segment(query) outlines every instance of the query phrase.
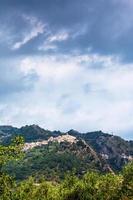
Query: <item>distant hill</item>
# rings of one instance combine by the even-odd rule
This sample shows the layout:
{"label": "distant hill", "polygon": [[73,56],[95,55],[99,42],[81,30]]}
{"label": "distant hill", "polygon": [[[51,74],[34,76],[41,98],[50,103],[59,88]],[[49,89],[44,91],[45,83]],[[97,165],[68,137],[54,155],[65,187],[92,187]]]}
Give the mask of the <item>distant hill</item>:
{"label": "distant hill", "polygon": [[26,154],[24,159],[16,164],[10,163],[6,168],[7,171],[14,175],[19,179],[23,179],[31,175],[45,175],[48,179],[52,179],[53,177],[62,178],[65,172],[75,169],[77,174],[81,175],[89,170],[97,170],[103,173],[106,172],[113,172],[121,170],[124,165],[133,159],[133,141],[126,141],[122,138],[98,131],[85,133],[80,133],[74,130],[71,130],[66,133],[63,133],[59,131],[51,131],[43,129],[36,125],[25,126],[20,128],[16,128],[11,126],[0,126],[0,143],[5,145],[9,144],[12,138],[19,135],[23,136],[25,140],[26,150]]}
{"label": "distant hill", "polygon": [[91,146],[96,152],[104,157],[113,170],[121,170],[122,167],[129,161],[133,159],[133,141],[127,141],[123,139],[120,137],[101,132],[103,131],[90,132],[83,134],[79,133],[74,133],[76,132],[72,130],[68,132],[70,133],[68,134],[74,135],[76,134],[77,136],[77,137],[81,138],[86,141],[87,144],[91,145]]}
{"label": "distant hill", "polygon": [[58,136],[62,134],[60,131],[52,131],[46,130],[42,128],[37,125],[29,125],[31,126],[25,125],[27,126],[24,126],[20,128],[18,128],[10,126],[0,126],[0,143],[3,144],[9,144],[12,138],[19,135],[23,136],[25,140],[25,142],[31,142],[35,141],[48,139],[51,136]]}

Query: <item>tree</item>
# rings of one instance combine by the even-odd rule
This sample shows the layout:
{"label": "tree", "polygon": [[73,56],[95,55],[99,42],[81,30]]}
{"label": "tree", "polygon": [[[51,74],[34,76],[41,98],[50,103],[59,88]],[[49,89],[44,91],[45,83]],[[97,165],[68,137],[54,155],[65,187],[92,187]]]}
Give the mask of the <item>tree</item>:
{"label": "tree", "polygon": [[133,198],[133,162],[130,163],[124,167],[123,171],[122,172],[123,178],[123,182],[121,190],[121,198],[127,200],[125,199],[132,200]]}
{"label": "tree", "polygon": [[24,142],[23,138],[21,137],[16,137],[9,146],[4,146],[0,145],[0,199],[3,200],[11,200],[12,190],[15,186],[15,183],[13,179],[9,175],[5,174],[2,170],[3,166],[9,161],[11,160],[15,160],[20,159],[23,154],[22,151],[23,146]]}

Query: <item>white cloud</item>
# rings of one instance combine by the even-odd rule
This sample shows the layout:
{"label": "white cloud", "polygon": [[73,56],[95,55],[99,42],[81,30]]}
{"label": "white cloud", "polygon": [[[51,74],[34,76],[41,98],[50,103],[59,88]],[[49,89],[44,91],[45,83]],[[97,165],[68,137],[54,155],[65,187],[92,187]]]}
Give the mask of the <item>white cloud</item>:
{"label": "white cloud", "polygon": [[54,44],[50,44],[46,42],[43,44],[43,45],[38,48],[38,50],[45,51],[52,50],[56,50],[57,48],[58,47]]}
{"label": "white cloud", "polygon": [[41,46],[39,46],[38,50],[45,51],[51,50],[55,51],[59,48],[58,47],[57,43],[62,42],[68,40],[70,36],[68,31],[60,31],[54,34],[50,33],[49,32],[48,36],[44,42]]}
{"label": "white cloud", "polygon": [[[4,109],[2,118],[5,119],[4,122],[6,124],[10,122],[10,124],[20,125],[36,123],[44,127],[44,128],[66,130],[73,128],[83,132],[100,129],[105,131],[114,132],[117,134],[123,134],[126,138],[126,134],[123,133],[133,129],[133,81],[133,64],[122,64],[118,58],[111,56],[104,56],[89,54],[90,55],[61,56],[63,55],[49,56],[29,57],[21,59],[19,64],[21,72],[25,75],[27,75],[34,71],[38,75],[39,79],[34,83],[35,85],[34,89],[30,91],[25,91],[17,96],[8,103],[8,107]],[[8,116],[6,119],[4,116]]]}
{"label": "white cloud", "polygon": [[67,40],[69,37],[69,33],[65,31],[61,31],[56,34],[54,34],[48,37],[47,40],[47,41],[51,43],[52,42],[59,42]]}
{"label": "white cloud", "polygon": [[21,41],[19,41],[14,44],[13,43],[12,49],[15,50],[20,48],[25,44],[31,40],[36,37],[40,34],[44,33],[44,31],[45,25],[40,21],[34,17],[25,16],[24,14],[23,19],[28,23],[29,23],[30,30],[26,31],[24,34],[24,36]]}

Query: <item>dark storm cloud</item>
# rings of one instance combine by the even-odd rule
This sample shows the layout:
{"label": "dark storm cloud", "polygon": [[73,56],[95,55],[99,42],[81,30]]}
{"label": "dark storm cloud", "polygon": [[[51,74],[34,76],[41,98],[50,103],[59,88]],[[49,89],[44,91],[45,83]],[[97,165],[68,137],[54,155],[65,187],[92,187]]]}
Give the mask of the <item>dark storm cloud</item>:
{"label": "dark storm cloud", "polygon": [[[132,48],[133,42],[132,38],[133,26],[133,16],[131,7],[133,7],[132,5],[128,5],[128,0],[126,4],[125,1],[113,0],[109,1],[103,0],[66,0],[31,0],[27,1],[15,0],[10,1],[6,0],[1,2],[1,8],[0,6],[2,23],[7,25],[12,33],[15,41],[19,41],[28,25],[24,21],[21,16],[24,14],[36,17],[40,21],[45,24],[47,23],[51,32],[54,33],[60,30],[64,29],[70,31],[70,35],[75,34],[76,37],[71,37],[65,42],[60,42],[58,51],[63,52],[70,52],[77,49],[82,52],[91,46],[91,51],[102,54],[113,54],[120,55],[127,61],[132,60],[133,54]],[[22,54],[27,53],[31,54],[34,53],[38,53],[36,46],[41,44],[45,39],[45,35],[40,34],[38,37],[34,38],[19,49],[17,53]],[[84,33],[76,35],[76,33],[81,32],[84,27],[86,27]]]}

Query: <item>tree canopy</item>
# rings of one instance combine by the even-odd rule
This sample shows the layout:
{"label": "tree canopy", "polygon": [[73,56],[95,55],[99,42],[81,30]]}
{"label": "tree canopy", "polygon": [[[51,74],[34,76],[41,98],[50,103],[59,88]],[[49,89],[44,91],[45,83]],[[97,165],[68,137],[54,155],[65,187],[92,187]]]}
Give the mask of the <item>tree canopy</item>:
{"label": "tree canopy", "polygon": [[18,182],[12,177],[5,173],[1,170],[3,165],[4,165],[11,160],[17,160],[21,158],[23,154],[23,138],[18,137],[8,146],[0,146],[0,167],[1,165],[0,172],[0,200],[30,200],[28,199],[36,200],[133,200],[133,162],[129,163],[128,165],[124,167],[121,173],[117,174],[109,173],[103,174],[96,172],[89,171],[81,177],[76,177],[74,170],[70,173],[66,174],[65,179],[59,183],[55,181],[47,181],[43,178],[38,180],[33,177],[29,177],[29,178],[23,181]]}

